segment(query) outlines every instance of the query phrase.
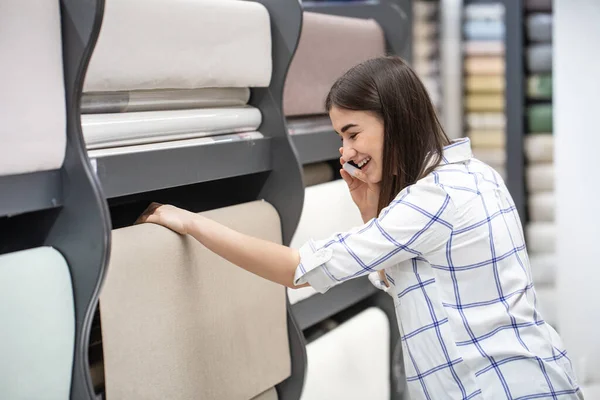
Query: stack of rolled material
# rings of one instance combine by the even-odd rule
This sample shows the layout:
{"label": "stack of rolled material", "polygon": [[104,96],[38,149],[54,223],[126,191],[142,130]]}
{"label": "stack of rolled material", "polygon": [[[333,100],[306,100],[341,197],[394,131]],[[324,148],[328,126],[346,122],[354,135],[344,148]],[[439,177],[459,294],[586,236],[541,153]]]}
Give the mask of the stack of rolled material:
{"label": "stack of rolled material", "polygon": [[505,176],[505,134],[506,118],[504,113],[505,105],[505,47],[504,42],[505,28],[503,3],[472,3],[465,6],[464,11],[465,22],[463,29],[465,39],[463,49],[464,54],[465,116],[468,137],[470,137],[475,157],[488,164],[498,171],[500,175]]}
{"label": "stack of rolled material", "polygon": [[530,255],[531,268],[543,318],[555,326],[556,312],[552,300],[555,296],[555,271],[554,180],[553,151],[554,145],[552,115],[552,0],[527,0],[525,4],[526,61],[527,75],[526,89],[527,105],[525,112],[526,120],[525,152],[527,164],[526,171],[526,181],[528,196],[528,204],[527,243]]}
{"label": "stack of rolled material", "polygon": [[413,68],[424,84],[434,105],[439,113],[441,113],[442,99],[442,89],[440,69],[440,54],[439,45],[440,41],[439,2],[423,0],[415,0],[413,4]]}

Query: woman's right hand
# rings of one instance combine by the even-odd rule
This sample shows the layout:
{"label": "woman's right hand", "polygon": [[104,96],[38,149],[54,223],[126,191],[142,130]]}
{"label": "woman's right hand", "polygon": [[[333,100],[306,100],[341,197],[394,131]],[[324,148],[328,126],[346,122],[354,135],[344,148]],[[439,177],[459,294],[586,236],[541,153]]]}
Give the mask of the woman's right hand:
{"label": "woman's right hand", "polygon": [[[370,183],[364,173],[357,168],[353,177],[345,169],[340,169],[340,173],[345,182],[347,183],[351,196],[353,200],[360,210],[363,221],[365,222],[373,218],[377,217],[377,212],[379,200],[380,188],[379,184]],[[340,164],[344,164],[346,162],[343,158],[343,149],[341,146],[339,150],[342,156],[340,159]]]}

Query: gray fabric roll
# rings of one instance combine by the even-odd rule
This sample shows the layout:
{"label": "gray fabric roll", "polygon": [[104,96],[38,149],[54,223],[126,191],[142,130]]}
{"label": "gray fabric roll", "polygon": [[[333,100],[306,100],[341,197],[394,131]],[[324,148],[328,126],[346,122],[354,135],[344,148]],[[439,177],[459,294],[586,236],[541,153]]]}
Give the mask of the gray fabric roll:
{"label": "gray fabric roll", "polygon": [[320,115],[316,116],[287,118],[287,122],[288,133],[292,135],[299,134],[305,134],[325,132],[329,132],[333,134],[333,128],[329,116],[325,115]]}
{"label": "gray fabric roll", "polygon": [[526,20],[527,36],[530,41],[537,42],[552,42],[552,23],[553,19],[551,14],[545,13],[537,13],[528,16]]}
{"label": "gray fabric roll", "polygon": [[528,47],[526,53],[526,57],[527,67],[530,72],[538,73],[551,72],[552,70],[552,59],[553,61],[552,44],[536,44]]}

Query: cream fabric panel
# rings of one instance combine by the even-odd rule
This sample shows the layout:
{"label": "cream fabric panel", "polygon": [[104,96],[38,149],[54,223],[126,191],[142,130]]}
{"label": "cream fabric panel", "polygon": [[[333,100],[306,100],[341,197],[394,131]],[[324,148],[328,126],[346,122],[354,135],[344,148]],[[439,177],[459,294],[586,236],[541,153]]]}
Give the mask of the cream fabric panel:
{"label": "cream fabric panel", "polygon": [[73,360],[73,351],[75,344],[75,315],[71,277],[68,265],[62,255],[51,247],[41,247],[33,249],[0,255],[0,350],[0,398],[8,400],[67,400],[70,395]]}
{"label": "cream fabric panel", "polygon": [[100,35],[92,56],[85,80],[84,92],[153,89],[183,89],[213,87],[239,87],[268,86],[271,78],[272,66],[270,20],[268,12],[261,4],[249,1],[204,0],[200,1],[180,0],[108,0],[106,4]]}
{"label": "cream fabric panel", "polygon": [[[264,392],[289,376],[291,372],[286,315],[285,288],[260,278],[232,265],[208,250],[191,237],[183,237],[152,223],[114,230],[111,259],[105,284],[100,298],[107,399],[176,400],[191,399],[246,400]],[[208,217],[244,233],[281,244],[280,220],[274,208],[266,202],[257,201],[203,213]]]}
{"label": "cream fabric panel", "polygon": [[0,84],[0,176],[58,169],[62,166],[66,145],[66,118],[59,1],[42,0],[3,0],[0,4]]}

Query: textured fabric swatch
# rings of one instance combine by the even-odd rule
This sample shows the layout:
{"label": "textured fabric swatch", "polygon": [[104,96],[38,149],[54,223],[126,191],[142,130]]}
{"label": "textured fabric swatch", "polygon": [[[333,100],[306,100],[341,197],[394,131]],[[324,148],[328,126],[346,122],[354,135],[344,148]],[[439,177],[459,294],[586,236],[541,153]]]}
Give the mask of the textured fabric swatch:
{"label": "textured fabric swatch", "polygon": [[[113,231],[111,260],[100,300],[107,398],[135,400],[191,399],[242,400],[250,399],[264,392],[290,376],[291,371],[287,327],[285,288],[234,266],[210,251],[189,236],[183,237],[159,225],[143,224]],[[275,209],[266,202],[258,201],[205,212],[205,216],[243,233],[281,244],[280,220]]]}

